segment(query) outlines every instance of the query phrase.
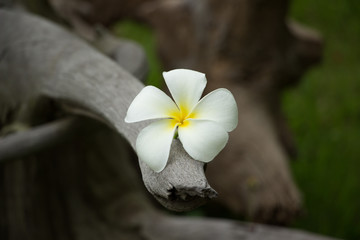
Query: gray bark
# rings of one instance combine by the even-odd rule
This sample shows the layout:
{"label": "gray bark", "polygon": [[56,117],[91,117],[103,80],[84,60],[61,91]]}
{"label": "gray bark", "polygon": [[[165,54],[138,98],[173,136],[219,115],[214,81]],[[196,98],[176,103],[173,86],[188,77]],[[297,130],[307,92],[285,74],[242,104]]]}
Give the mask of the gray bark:
{"label": "gray bark", "polygon": [[[285,224],[297,217],[302,207],[302,199],[301,194],[292,177],[288,164],[288,160],[295,157],[296,153],[295,145],[281,109],[282,90],[297,83],[308,68],[320,61],[322,54],[322,40],[319,34],[289,20],[287,14],[289,0],[260,1],[248,0],[204,0],[194,1],[180,0],[174,1],[155,0],[147,1],[142,8],[144,17],[152,26],[156,35],[158,51],[165,69],[180,68],[190,68],[206,73],[208,81],[207,91],[222,87],[229,89],[233,94],[238,104],[239,112],[239,123],[237,128],[231,132],[228,145],[207,168],[208,179],[219,192],[218,205],[254,221]],[[214,205],[209,210],[214,212]]]}
{"label": "gray bark", "polygon": [[[0,109],[8,108],[37,95],[45,95],[58,101],[65,102],[73,107],[84,109],[104,120],[111,127],[125,137],[129,144],[134,148],[137,135],[146,123],[127,124],[124,120],[128,106],[144,85],[137,80],[112,61],[99,53],[83,42],[64,30],[50,23],[35,17],[24,14],[17,14],[0,9],[0,60],[0,77],[1,81],[0,96]],[[140,162],[140,166],[143,176],[144,183],[147,188],[162,204],[171,209],[181,211],[196,207],[207,199],[217,194],[209,185],[206,180],[203,169],[203,164],[190,158],[183,150],[181,144],[174,141],[167,167],[160,173],[153,172],[147,165]]]}
{"label": "gray bark", "polygon": [[[215,219],[189,218],[167,217],[163,217],[154,217],[155,221],[147,222],[142,230],[147,239],[156,240],[168,240],[166,239],[177,240],[189,239],[206,240],[210,239],[219,240],[227,239],[225,240],[331,240],[332,238],[325,237],[314,234],[310,234],[306,232],[287,229],[278,227],[268,226],[260,224],[246,223],[236,221]],[[180,232],[179,229],[186,229],[186,231]]]}
{"label": "gray bark", "polygon": [[[48,0],[54,11],[66,21],[79,34],[90,40],[94,38],[96,26],[100,24],[108,25],[122,18],[141,19],[152,26],[157,39],[159,54],[165,69],[180,68],[190,68],[206,73],[208,80],[208,89],[223,87],[230,89],[234,94],[239,105],[239,126],[231,135],[228,145],[208,167],[208,177],[213,186],[222,191],[216,201],[230,210],[257,221],[283,224],[289,222],[298,215],[302,208],[301,193],[292,179],[287,160],[296,158],[296,147],[281,109],[281,92],[283,88],[296,84],[304,72],[310,67],[320,61],[322,54],[322,39],[318,33],[288,19],[287,12],[290,0],[261,1],[247,0],[200,0],[196,1],[182,0],[125,0],[116,5],[113,0],[94,0],[90,2],[81,0]],[[42,11],[42,15],[46,16],[49,11]]]}
{"label": "gray bark", "polygon": [[[4,137],[0,142],[0,158],[5,159],[22,156],[10,149],[24,141],[18,152],[31,155],[16,161],[5,161],[0,163],[0,196],[0,238],[12,240],[23,239],[35,240],[56,239],[94,240],[99,239],[114,240],[124,239],[128,240],[233,239],[255,240],[259,239],[300,240],[322,240],[331,239],[304,232],[225,220],[178,217],[172,217],[158,212],[151,206],[129,161],[131,157],[123,139],[118,135],[119,131],[132,144],[141,125],[127,126],[123,121],[126,106],[142,85],[116,65],[64,31],[35,17],[0,10],[0,94],[2,107],[8,108],[35,95],[45,95],[77,107],[73,112],[84,113],[83,108],[105,121],[111,128],[92,120],[69,118]],[[150,190],[157,189],[155,196],[170,208],[187,209],[196,205],[204,198],[213,196],[214,192],[208,186],[203,174],[203,165],[189,158],[178,142],[174,142],[167,174],[154,175],[146,166],[141,166],[145,183]],[[168,187],[176,189],[169,200]],[[30,152],[39,148],[43,147],[41,152]],[[35,142],[29,143],[29,138]]]}

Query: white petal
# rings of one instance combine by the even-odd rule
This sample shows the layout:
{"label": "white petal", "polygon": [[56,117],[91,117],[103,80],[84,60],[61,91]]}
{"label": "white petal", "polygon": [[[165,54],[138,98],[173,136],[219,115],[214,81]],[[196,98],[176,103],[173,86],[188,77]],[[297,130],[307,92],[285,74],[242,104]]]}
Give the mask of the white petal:
{"label": "white petal", "polygon": [[155,87],[151,86],[146,86],[148,87],[143,88],[139,94],[135,98],[128,108],[127,114],[125,118],[125,122],[135,122],[152,119],[163,118],[168,118],[170,113],[178,110],[177,106],[172,100],[172,99],[159,89]]}
{"label": "white petal", "polygon": [[226,89],[222,88],[214,91],[208,94],[203,98],[200,101],[195,107],[192,112],[191,118],[194,118],[204,120],[209,120],[214,121],[218,123],[225,128],[225,130],[229,132],[235,129],[238,123],[238,110],[236,102],[231,92]]}
{"label": "white petal", "polygon": [[206,81],[205,74],[196,71],[184,69],[177,69],[167,72],[163,72],[163,76],[171,94],[176,103],[181,110],[187,113],[191,111],[194,106],[196,105],[200,98],[206,85]]}
{"label": "white petal", "polygon": [[179,126],[178,131],[180,140],[184,148],[188,154],[196,160],[204,162],[208,162],[212,160],[225,146],[228,140],[228,133],[224,129],[224,128],[214,122],[210,121],[200,120],[196,120],[188,119],[185,124]]}
{"label": "white petal", "polygon": [[168,160],[171,144],[175,133],[176,127],[175,121],[170,119],[164,119],[152,123],[148,126],[143,129],[139,134],[136,143],[136,149],[139,159],[149,165],[150,168],[156,172],[162,171],[165,167]]}

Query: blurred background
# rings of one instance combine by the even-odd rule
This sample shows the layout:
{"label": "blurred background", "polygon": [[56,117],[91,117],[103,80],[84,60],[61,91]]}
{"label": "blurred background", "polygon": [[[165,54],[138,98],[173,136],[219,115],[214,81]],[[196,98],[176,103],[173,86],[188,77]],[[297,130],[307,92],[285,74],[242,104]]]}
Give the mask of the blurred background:
{"label": "blurred background", "polygon": [[[314,1],[308,0],[291,0],[288,17],[319,32],[324,40],[323,61],[319,64],[307,71],[297,85],[282,92],[281,105],[294,136],[297,150],[297,158],[290,161],[290,167],[297,186],[302,194],[303,204],[303,211],[290,222],[264,222],[267,223],[276,223],[325,235],[352,240],[360,239],[360,104],[360,4],[358,0],[335,0],[331,1],[323,0]],[[146,80],[146,84],[163,87],[162,76],[163,69],[157,56],[155,34],[149,26],[131,20],[122,20],[115,23],[104,14],[105,22],[111,24],[111,30],[117,37],[132,39],[144,47],[149,61],[149,74]],[[240,219],[237,214],[228,211],[224,211],[218,216],[248,221],[254,220],[249,217]],[[61,10],[62,5],[57,5],[60,12],[66,20],[78,21],[78,17]],[[207,208],[201,208],[185,215],[210,216]],[[128,13],[119,2],[109,0],[108,3],[118,4],[120,15],[126,19]],[[241,182],[251,190],[245,193],[251,195],[247,200],[251,203],[252,197],[251,187],[257,183],[255,178],[254,182]],[[63,1],[51,0],[54,6],[58,3],[67,2],[72,10],[71,4],[83,1]],[[31,3],[49,3],[46,1],[23,1]],[[259,5],[274,4],[259,0]],[[46,16],[50,11],[46,8],[41,15]],[[271,210],[277,211],[278,205],[271,205]],[[281,6],[285,6],[287,1],[279,1]],[[66,24],[56,16],[55,21]],[[285,198],[275,192],[276,198]],[[237,185],[232,181],[227,181],[229,185]],[[265,190],[272,191],[265,183]],[[90,30],[85,26],[81,26],[83,30]],[[102,6],[103,2],[99,1],[95,1]],[[267,161],[265,167],[270,168]],[[93,22],[98,20],[95,15]],[[268,202],[265,197],[262,202]],[[129,5],[136,5],[135,1]],[[264,121],[275,120],[270,118]],[[269,43],[264,39],[265,45]],[[78,10],[78,5],[73,9]],[[218,171],[220,176],[223,171]],[[271,165],[273,169],[278,167]],[[297,215],[296,209],[293,215]]]}
{"label": "blurred background", "polygon": [[350,0],[321,1],[293,0],[291,8],[291,17],[321,32],[325,41],[324,57],[321,65],[310,70],[305,76],[298,87],[284,94],[284,109],[292,129],[295,134],[299,152],[298,159],[291,164],[294,176],[303,194],[306,213],[295,223],[296,227],[347,239],[360,239],[360,145],[360,78],[360,5],[358,1]]}
{"label": "blurred background", "polygon": [[[283,98],[283,109],[294,134],[298,151],[298,158],[290,163],[294,177],[303,195],[304,203],[304,211],[290,226],[327,235],[347,239],[360,239],[360,94],[360,3],[356,0],[334,0],[330,2],[326,0],[313,1],[309,0],[292,0],[289,17],[318,31],[322,34],[325,44],[323,59],[322,63],[308,71],[296,88],[285,91]],[[162,69],[156,56],[154,36],[149,27],[130,21],[122,21],[113,26],[113,30],[117,35],[135,40],[145,48],[150,62],[150,73],[146,83],[162,87],[161,76]],[[192,214],[202,214],[201,210]]]}

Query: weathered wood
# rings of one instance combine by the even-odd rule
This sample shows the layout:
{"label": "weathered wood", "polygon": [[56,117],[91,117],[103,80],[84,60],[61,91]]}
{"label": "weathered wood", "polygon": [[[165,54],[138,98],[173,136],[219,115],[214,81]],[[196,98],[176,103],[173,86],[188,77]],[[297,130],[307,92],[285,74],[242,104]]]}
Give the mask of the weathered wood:
{"label": "weathered wood", "polygon": [[[0,164],[0,195],[5,197],[0,202],[0,238],[9,240],[26,239],[32,240],[59,239],[89,240],[96,239],[152,240],[209,239],[237,239],[252,240],[263,239],[294,240],[322,240],[331,239],[299,231],[217,219],[206,219],[168,216],[154,210],[148,202],[134,171],[128,161],[130,157],[123,140],[116,132],[93,121],[94,125],[85,125],[86,136],[76,136],[41,153],[20,161],[9,162],[5,164]],[[1,48],[0,71],[1,77],[10,75],[4,69],[4,64],[9,67],[9,57],[11,63],[16,62],[10,46],[6,45],[6,53]],[[180,154],[172,153],[180,157],[179,161],[171,160],[171,165],[189,166],[181,161],[188,161],[187,155],[178,147],[179,143],[175,142],[173,148],[179,150]],[[192,195],[190,188],[183,191],[175,191],[172,197],[178,195],[180,199],[196,201],[196,199],[186,199],[187,194]],[[15,19],[24,18],[29,24],[36,23],[40,25],[41,21],[19,15]],[[59,125],[67,126],[62,134],[66,135],[71,128],[66,120]],[[183,177],[180,172],[174,171],[172,179],[179,179]],[[20,50],[27,50],[26,59],[21,64],[25,64],[31,51],[24,47]],[[23,100],[30,95],[16,96],[18,101]],[[42,93],[42,85],[35,84],[38,88],[38,93]],[[204,195],[212,196],[213,192],[206,193],[206,189],[202,189]],[[4,20],[4,12],[0,10],[0,20]],[[17,90],[15,86],[7,82],[7,87],[13,87],[12,90]],[[53,91],[47,90],[46,94],[53,97]],[[8,81],[19,80],[26,81],[22,78],[8,79]],[[83,135],[85,132],[74,132],[74,135]],[[197,186],[194,186],[193,193],[198,194]],[[41,76],[41,73],[29,75],[30,77]],[[45,58],[44,62],[45,68],[49,60]],[[4,79],[0,78],[0,84],[5,83]],[[59,132],[50,131],[50,136]],[[29,94],[31,88],[23,91]],[[47,130],[48,125],[41,128]],[[192,176],[184,176],[190,180]],[[165,204],[170,202],[164,198]],[[112,122],[107,119],[110,127]],[[154,178],[150,181],[159,181]],[[197,166],[202,169],[202,164]],[[161,182],[163,177],[159,176]],[[102,58],[106,63],[106,58]]]}
{"label": "weathered wood", "polygon": [[137,215],[152,210],[138,175],[134,171],[131,162],[129,147],[125,140],[114,131],[94,121],[93,126],[88,125],[86,131],[74,133],[72,137],[50,148],[16,161],[12,161],[0,164],[0,191],[2,198],[0,202],[0,238],[6,240],[15,240],[22,239],[35,240],[58,239],[82,239],[86,240],[99,239],[113,240],[118,239],[140,239],[139,234],[133,223],[132,219],[136,219]]}
{"label": "weathered wood", "polygon": [[67,141],[86,129],[91,128],[91,121],[84,118],[74,117],[69,117],[49,123],[26,130],[17,132],[0,138],[0,162],[4,162],[8,160],[13,160],[29,156],[48,149],[52,147]]}
{"label": "weathered wood", "polygon": [[[128,124],[124,122],[127,109],[132,100],[144,85],[129,74],[116,64],[64,30],[52,24],[35,17],[24,14],[17,14],[0,9],[0,54],[1,58],[0,67],[0,78],[1,82],[0,93],[0,107],[9,106],[25,100],[35,95],[45,95],[58,101],[66,102],[74,106],[82,108],[95,114],[106,121],[108,125],[123,135],[134,148],[136,138],[140,130],[144,127],[146,123]],[[145,185],[152,194],[162,203],[171,209],[180,211],[193,208],[215,195],[215,191],[210,187],[206,180],[203,169],[203,164],[190,158],[184,151],[181,146],[175,142],[172,148],[168,166],[160,173],[156,173],[149,169],[147,165],[140,162],[142,172]],[[183,201],[181,197],[183,194],[191,196],[191,201]],[[183,164],[176,164],[178,157]]]}
{"label": "weathered wood", "polygon": [[[229,145],[208,168],[211,180],[221,191],[219,203],[237,213],[244,214],[251,219],[276,223],[286,223],[297,215],[301,207],[301,196],[293,181],[287,165],[287,159],[296,155],[295,145],[280,108],[280,92],[282,88],[295,84],[306,69],[320,60],[322,45],[321,37],[317,33],[286,19],[286,14],[289,2],[285,0],[270,1],[204,0],[195,1],[177,0],[172,1],[160,0],[148,0],[138,1],[139,8],[129,8],[126,15],[119,10],[106,11],[110,6],[117,8],[109,1],[93,1],[90,8],[103,3],[101,10],[95,13],[90,11],[84,13],[84,24],[88,26],[97,23],[109,23],[104,20],[128,17],[142,18],[153,26],[158,40],[158,49],[164,65],[166,69],[183,67],[195,69],[207,73],[209,89],[224,87],[231,89],[239,104],[239,126],[231,136]],[[52,3],[55,10],[76,28],[78,28],[73,19],[79,6],[68,0],[58,0],[62,7]],[[68,12],[74,13],[73,17],[65,16]],[[238,183],[235,187],[234,182]]]}
{"label": "weathered wood", "polygon": [[219,239],[233,240],[237,239],[252,240],[262,239],[293,240],[329,240],[331,239],[300,231],[220,219],[208,219],[185,217],[175,217],[159,212],[153,208],[143,190],[140,181],[129,163],[130,158],[123,139],[114,131],[96,122],[87,131],[85,139],[82,134],[76,134],[67,141],[57,145],[52,148],[19,161],[15,161],[0,165],[0,190],[1,196],[6,196],[0,202],[0,238],[6,240],[16,240],[20,239],[35,240],[60,239],[89,240],[101,239],[108,240],[166,240]]}
{"label": "weathered wood", "polygon": [[[188,1],[184,0],[150,0],[122,1],[122,4],[113,4],[113,0],[94,0],[86,6],[89,11],[79,11],[81,7],[80,1],[62,0],[49,0],[56,12],[81,33],[81,25],[89,28],[96,24],[108,24],[118,19],[125,18],[141,19],[151,24],[157,36],[159,53],[166,69],[184,67],[198,70],[207,73],[209,89],[224,87],[232,90],[240,106],[239,113],[239,126],[231,136],[229,145],[208,168],[209,177],[216,188],[222,190],[218,202],[234,212],[247,215],[252,220],[280,223],[288,222],[297,215],[301,208],[301,196],[289,172],[287,159],[296,157],[296,148],[280,107],[281,89],[297,83],[304,72],[311,66],[319,62],[322,52],[322,40],[319,34],[287,19],[288,0],[265,1],[209,0]],[[234,182],[239,183],[234,188]],[[77,23],[80,18],[82,23]]]}
{"label": "weathered wood", "polygon": [[[145,223],[141,230],[145,239],[158,240],[188,240],[192,239],[203,240],[211,239],[218,240],[269,240],[331,240],[332,238],[325,237],[297,230],[292,230],[283,228],[250,223],[243,223],[241,222],[221,219],[209,219],[185,217],[181,218],[177,217],[159,216],[154,216],[150,219],[145,219]],[[180,228],[186,231],[179,231]]]}
{"label": "weathered wood", "polygon": [[239,107],[239,125],[230,135],[229,144],[214,161],[209,164],[207,170],[210,181],[219,191],[218,202],[233,212],[245,215],[250,219],[263,222],[286,223],[296,216],[301,208],[301,195],[291,176],[287,160],[296,154],[294,143],[281,110],[281,91],[286,87],[296,84],[304,72],[321,59],[322,43],[320,35],[286,19],[289,0],[263,1],[246,0],[242,1],[234,0],[204,0],[194,1],[178,0],[172,1],[158,0],[149,2],[142,8],[144,17],[153,27],[157,38],[159,54],[166,69],[179,68],[190,68],[206,73],[208,80],[208,91],[220,87],[230,88],[236,99]]}

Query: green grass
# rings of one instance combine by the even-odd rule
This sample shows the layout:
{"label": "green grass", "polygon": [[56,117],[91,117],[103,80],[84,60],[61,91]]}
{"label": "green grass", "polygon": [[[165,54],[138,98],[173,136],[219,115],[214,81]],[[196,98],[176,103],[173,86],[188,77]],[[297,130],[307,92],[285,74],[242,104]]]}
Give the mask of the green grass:
{"label": "green grass", "polygon": [[296,222],[294,226],[315,232],[347,239],[360,239],[360,79],[360,5],[358,1],[352,0],[319,1],[301,0],[295,0],[292,5],[291,16],[300,22],[319,30],[324,37],[325,41],[324,59],[321,65],[308,72],[298,87],[284,94],[284,109],[295,134],[299,151],[299,157],[297,161],[292,163],[294,176],[304,196],[306,210],[306,214]]}
{"label": "green grass", "polygon": [[154,35],[149,26],[143,24],[128,20],[119,22],[112,27],[113,31],[117,36],[125,38],[131,39],[140,44],[144,49],[148,58],[149,66],[149,73],[146,82],[146,84],[152,85],[156,86],[161,87],[163,83],[161,65],[159,61],[155,47],[155,40]]}
{"label": "green grass", "polygon": [[[295,88],[286,92],[284,96],[283,107],[295,136],[299,152],[298,160],[292,162],[291,166],[298,185],[303,193],[306,213],[294,223],[294,227],[331,236],[347,239],[360,239],[360,72],[360,5],[359,0],[319,0],[315,1],[307,0],[293,0],[290,13],[290,17],[321,32],[326,42],[325,46],[323,63],[309,71],[303,78],[301,83]],[[132,39],[143,45],[149,57],[150,71],[147,83],[158,86],[162,85],[161,68],[156,53],[153,32],[146,26],[126,20],[114,26],[114,31],[120,36]]]}

